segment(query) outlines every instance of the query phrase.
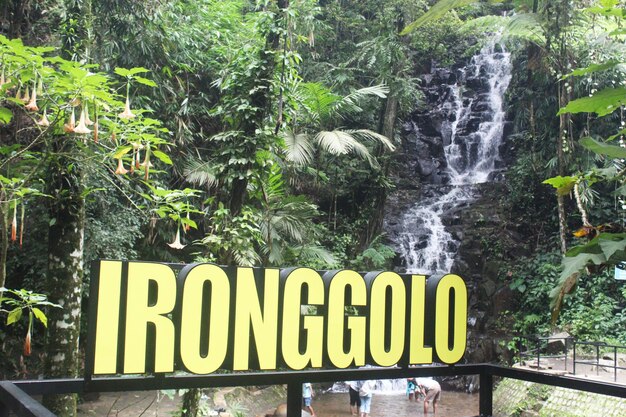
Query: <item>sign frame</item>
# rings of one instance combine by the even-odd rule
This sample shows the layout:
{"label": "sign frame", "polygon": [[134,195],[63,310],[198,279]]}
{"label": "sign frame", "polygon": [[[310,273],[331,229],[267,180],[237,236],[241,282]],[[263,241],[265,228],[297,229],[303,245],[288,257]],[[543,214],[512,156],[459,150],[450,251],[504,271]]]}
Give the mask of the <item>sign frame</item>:
{"label": "sign frame", "polygon": [[[104,376],[124,374],[124,372],[119,372],[121,358],[124,357],[123,348],[124,342],[123,333],[120,329],[125,318],[124,304],[122,300],[129,302],[128,289],[128,283],[129,265],[161,265],[171,269],[178,280],[182,274],[202,265],[211,265],[214,269],[219,268],[227,275],[231,285],[233,279],[239,279],[236,274],[243,269],[249,270],[254,274],[257,287],[263,279],[263,273],[268,270],[278,270],[280,274],[280,291],[284,296],[285,286],[288,281],[299,268],[250,268],[224,267],[213,264],[178,264],[154,262],[132,261],[103,261],[95,261],[92,265],[91,274],[86,358],[85,359],[85,382],[89,385],[95,383]],[[464,283],[460,277],[450,274],[426,278],[422,275],[399,274],[380,271],[360,274],[369,291],[373,291],[371,286],[376,285],[377,279],[384,274],[388,274],[386,283],[398,282],[397,276],[405,283],[405,292],[402,294],[401,290],[391,288],[392,283],[383,288],[386,294],[380,299],[384,306],[386,318],[385,333],[391,321],[390,316],[393,308],[390,304],[405,303],[404,316],[400,317],[405,324],[401,337],[403,340],[402,353],[398,360],[388,366],[407,369],[414,364],[410,361],[411,341],[416,339],[411,330],[416,326],[411,327],[412,321],[411,315],[413,311],[415,321],[415,311],[411,307],[415,294],[416,288],[424,290],[425,304],[422,308],[424,321],[417,324],[417,328],[421,325],[424,338],[421,347],[433,349],[432,361],[423,364],[434,364],[439,359],[437,351],[427,343],[443,345],[447,342],[449,347],[451,329],[462,330],[462,352],[458,359],[463,358],[467,344],[466,332],[467,326],[467,290]],[[98,309],[101,300],[111,296],[110,291],[105,294],[100,294],[101,271],[103,263],[118,263],[122,285],[116,291],[119,298],[118,336],[115,354],[117,358],[116,372],[101,375],[94,372],[95,366],[96,341]],[[324,352],[323,364],[319,366],[311,366],[310,362],[300,369],[293,369],[286,372],[290,374],[331,368],[337,370],[344,370],[355,369],[365,363],[357,364],[353,360],[348,366],[338,367],[329,362],[328,352]],[[146,372],[139,372],[131,375],[146,374],[151,386],[157,381],[161,381],[154,388],[170,387],[176,373],[152,372],[149,368]],[[260,372],[264,374],[268,371],[281,376],[277,381],[285,377],[285,372],[278,370],[285,368],[285,362],[279,358],[276,369],[248,369],[234,374],[242,380],[241,385],[246,385],[245,381],[246,375],[250,375]],[[314,271],[306,268],[314,277],[317,273],[325,286],[324,296],[328,296],[328,287],[339,274],[358,273],[347,270],[323,271]],[[436,326],[435,319],[426,320],[427,316],[442,315],[447,315],[448,334],[443,337],[441,343],[436,341]],[[437,296],[437,290],[444,277],[454,277],[462,282],[463,288],[462,292],[457,288],[447,288],[443,296]],[[453,315],[458,314],[457,306],[457,292],[460,292],[463,321],[462,326],[458,325],[459,319]],[[206,379],[207,384],[211,379],[211,373],[196,375],[191,375],[195,381]],[[425,280],[423,288],[418,285],[407,286],[406,283],[413,279],[421,279]],[[451,301],[442,309],[437,307],[436,299],[443,300],[447,296]],[[308,297],[308,284],[300,287],[300,297]],[[328,314],[328,305],[323,303],[318,312],[323,315]],[[371,353],[368,348],[366,363],[378,363],[372,360]],[[343,290],[346,292],[342,295],[345,303],[352,290]],[[366,316],[371,313],[369,304],[363,307],[366,312]],[[256,353],[250,341],[250,356]],[[284,301],[281,297],[279,311],[284,307]],[[382,349],[384,350],[392,343],[388,340]],[[152,360],[153,353],[147,352],[148,359]],[[180,303],[180,293],[178,293],[176,302]],[[229,345],[229,352],[232,352],[233,347]],[[177,287],[179,292],[181,283],[179,282]],[[177,367],[176,371],[186,371]],[[278,350],[276,356],[281,356]],[[394,291],[397,293],[394,300]],[[171,316],[176,316],[176,311]],[[252,328],[249,332],[252,336]],[[452,342],[457,343],[456,338]],[[107,320],[112,318],[107,316]],[[324,332],[328,332],[327,327]],[[344,332],[348,331],[344,327]]]}

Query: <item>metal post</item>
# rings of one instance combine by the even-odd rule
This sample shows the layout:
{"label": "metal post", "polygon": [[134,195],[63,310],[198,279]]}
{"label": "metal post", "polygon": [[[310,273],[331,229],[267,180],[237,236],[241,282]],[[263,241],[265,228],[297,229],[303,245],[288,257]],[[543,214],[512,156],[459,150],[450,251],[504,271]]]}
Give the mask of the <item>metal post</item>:
{"label": "metal post", "polygon": [[537,338],[537,345],[536,343],[537,349],[537,370],[541,369],[540,368],[540,355],[541,343],[541,339]]}
{"label": "metal post", "polygon": [[600,345],[596,344],[596,371],[597,377],[599,374],[599,346]]}
{"label": "metal post", "polygon": [[574,339],[573,346],[573,375],[576,375],[576,342]]}
{"label": "metal post", "polygon": [[617,358],[617,346],[614,346],[614,382],[618,381],[617,380],[617,365],[618,367]]}
{"label": "metal post", "polygon": [[568,351],[568,347],[569,339],[567,336],[564,341],[565,349],[564,369],[567,374],[567,369]]}
{"label": "metal post", "polygon": [[302,413],[302,383],[298,381],[299,382],[289,382],[287,385],[287,417],[300,417]]}
{"label": "metal post", "polygon": [[479,404],[479,413],[481,417],[489,417],[493,415],[493,375],[483,370],[480,374]]}

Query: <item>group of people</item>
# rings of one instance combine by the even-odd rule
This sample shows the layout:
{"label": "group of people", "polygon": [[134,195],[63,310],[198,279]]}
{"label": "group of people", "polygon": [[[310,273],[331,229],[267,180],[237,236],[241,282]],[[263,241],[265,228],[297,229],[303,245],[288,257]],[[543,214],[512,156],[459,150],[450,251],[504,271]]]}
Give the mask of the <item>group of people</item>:
{"label": "group of people", "polygon": [[[407,378],[407,395],[410,401],[417,401],[423,397],[424,416],[428,415],[428,409],[431,402],[433,409],[433,416],[436,417],[438,405],[441,395],[441,387],[439,383],[433,379],[425,378]],[[359,417],[368,417],[370,412],[372,397],[372,392],[375,387],[375,381],[371,380],[363,381],[346,381],[349,388],[350,407],[352,416]],[[310,382],[303,384],[303,409],[309,413],[313,417],[317,417],[312,407],[312,399],[314,392]]]}

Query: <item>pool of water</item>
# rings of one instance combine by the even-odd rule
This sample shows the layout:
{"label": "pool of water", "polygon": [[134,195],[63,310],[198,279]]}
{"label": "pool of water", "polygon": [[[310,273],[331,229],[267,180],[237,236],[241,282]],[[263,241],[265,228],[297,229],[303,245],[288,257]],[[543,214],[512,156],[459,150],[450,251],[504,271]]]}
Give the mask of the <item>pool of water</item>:
{"label": "pool of water", "polygon": [[[421,401],[411,402],[403,393],[373,393],[370,417],[410,417],[423,415],[423,405]],[[443,391],[437,413],[437,417],[471,417],[479,415],[479,395],[459,392],[453,392]],[[313,400],[313,407],[318,417],[329,417],[350,416],[349,397],[348,393],[341,393],[331,392],[317,395]],[[432,417],[432,405],[430,405],[428,415]]]}

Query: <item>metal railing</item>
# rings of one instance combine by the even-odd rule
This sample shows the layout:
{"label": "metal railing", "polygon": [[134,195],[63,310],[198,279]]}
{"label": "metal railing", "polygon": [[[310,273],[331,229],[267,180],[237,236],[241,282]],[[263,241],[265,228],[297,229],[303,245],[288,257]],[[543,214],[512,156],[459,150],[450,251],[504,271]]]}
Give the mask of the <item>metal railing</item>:
{"label": "metal railing", "polygon": [[[573,375],[577,375],[577,371],[580,371],[580,365],[590,366],[592,371],[595,370],[596,376],[600,376],[600,369],[612,370],[614,383],[618,378],[618,371],[626,370],[626,366],[620,366],[618,353],[626,353],[626,346],[612,345],[602,342],[596,342],[578,341],[572,337],[552,336],[548,337],[532,336],[519,337],[517,344],[520,364],[531,362],[529,366],[533,367],[535,360],[537,369],[542,369],[542,360],[559,359],[564,359],[564,371]],[[562,348],[557,351],[550,349],[550,345],[557,346],[556,341],[562,342]],[[572,367],[571,373],[567,367],[570,360]],[[610,354],[610,360],[603,359]],[[573,353],[570,359],[570,352]]]}
{"label": "metal railing", "polygon": [[493,399],[494,377],[509,378],[622,398],[626,398],[626,386],[600,381],[587,380],[489,364],[465,364],[467,365],[377,368],[334,370],[312,370],[295,373],[287,372],[274,372],[246,374],[231,374],[201,375],[182,375],[159,377],[107,377],[88,381],[81,379],[35,380],[27,381],[0,381],[0,417],[6,417],[12,411],[20,417],[55,417],[52,413],[31,397],[32,395],[95,392],[133,391],[172,388],[199,388],[253,385],[264,385],[287,384],[287,410],[290,417],[301,415],[302,382],[329,382],[343,380],[389,379],[424,376],[444,376],[479,375],[480,380],[479,399],[479,412],[481,417],[493,416]]}

